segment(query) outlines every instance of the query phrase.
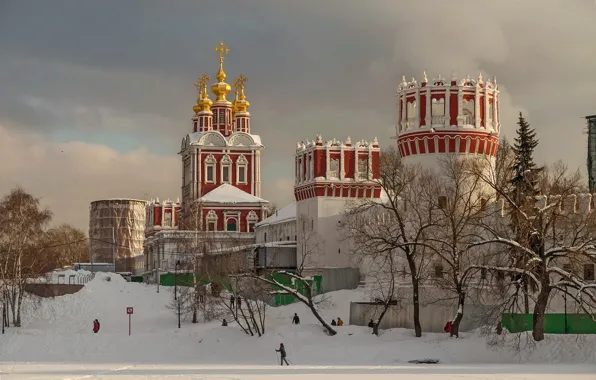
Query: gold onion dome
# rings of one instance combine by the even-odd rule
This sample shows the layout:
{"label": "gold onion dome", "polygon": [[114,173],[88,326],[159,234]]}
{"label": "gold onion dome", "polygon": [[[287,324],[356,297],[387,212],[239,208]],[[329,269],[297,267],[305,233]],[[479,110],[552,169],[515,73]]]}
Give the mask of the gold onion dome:
{"label": "gold onion dome", "polygon": [[199,80],[194,84],[197,89],[197,92],[198,96],[195,105],[193,106],[193,110],[195,114],[196,115],[203,110],[200,104],[201,102],[202,89],[202,85],[201,78],[199,78]]}
{"label": "gold onion dome", "polygon": [[214,52],[219,53],[219,58],[220,64],[219,69],[216,75],[216,78],[218,82],[213,84],[211,88],[212,93],[216,96],[216,102],[227,102],[226,96],[230,93],[231,89],[230,85],[224,82],[227,76],[223,68],[224,56],[229,52],[229,48],[227,48],[223,41],[219,41],[221,42],[214,48]]}
{"label": "gold onion dome", "polygon": [[236,80],[235,84],[236,90],[236,98],[234,102],[234,107],[235,113],[246,113],[247,109],[251,104],[248,102],[244,93],[245,84],[249,79],[242,74],[240,74]]}
{"label": "gold onion dome", "polygon": [[211,107],[213,103],[209,97],[207,91],[207,85],[210,79],[210,77],[208,77],[207,73],[204,73],[200,79],[202,92],[198,101],[198,105],[199,104],[202,111],[206,111],[207,112],[211,111]]}

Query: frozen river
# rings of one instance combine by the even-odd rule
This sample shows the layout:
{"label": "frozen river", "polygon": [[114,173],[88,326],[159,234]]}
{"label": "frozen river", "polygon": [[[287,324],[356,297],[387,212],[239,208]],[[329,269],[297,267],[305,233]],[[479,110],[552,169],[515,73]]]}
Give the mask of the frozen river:
{"label": "frozen river", "polygon": [[266,379],[270,380],[293,379],[331,380],[335,379],[350,380],[363,379],[363,375],[369,380],[408,379],[422,380],[433,379],[447,380],[452,379],[473,379],[492,380],[501,379],[514,380],[518,379],[531,380],[560,380],[564,379],[585,380],[596,380],[596,365],[433,365],[375,366],[292,366],[283,368],[272,366],[202,366],[161,364],[153,365],[141,364],[137,365],[115,364],[68,364],[28,363],[0,363],[1,380],[84,380],[157,380],[161,379],[178,380],[225,380],[229,379],[248,380]]}

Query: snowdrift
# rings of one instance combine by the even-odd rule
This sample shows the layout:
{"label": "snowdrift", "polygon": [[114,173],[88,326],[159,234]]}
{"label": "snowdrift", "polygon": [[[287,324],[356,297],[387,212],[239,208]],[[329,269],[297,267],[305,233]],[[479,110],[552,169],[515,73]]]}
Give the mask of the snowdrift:
{"label": "snowdrift", "polygon": [[[506,346],[499,350],[487,346],[485,338],[478,333],[462,334],[461,339],[453,339],[444,334],[424,334],[424,338],[414,338],[411,330],[397,329],[386,331],[379,337],[372,335],[370,328],[346,325],[337,328],[338,336],[327,337],[306,307],[299,303],[268,310],[266,335],[260,338],[247,336],[234,324],[222,328],[221,321],[195,324],[183,320],[181,329],[177,329],[177,317],[165,307],[171,300],[173,288],[160,287],[158,294],[156,286],[126,282],[120,275],[99,273],[80,292],[52,299],[28,299],[24,307],[24,323],[22,328],[9,328],[0,342],[1,361],[115,363],[217,364],[269,365],[276,364],[277,356],[274,350],[283,341],[291,362],[302,365],[386,365],[407,364],[410,360],[437,359],[442,363],[515,363],[519,362],[550,363],[570,362],[577,363],[596,363],[596,336],[549,336],[533,349],[525,348],[519,356]],[[321,305],[323,316],[329,320],[340,317],[347,323],[349,319],[349,302],[363,300],[364,294],[358,291],[337,291],[324,296],[329,299]],[[133,307],[132,324],[132,336],[128,335],[127,307]],[[98,334],[92,334],[92,321],[98,318],[102,327]],[[300,316],[301,324],[297,326],[290,323],[295,312]]]}

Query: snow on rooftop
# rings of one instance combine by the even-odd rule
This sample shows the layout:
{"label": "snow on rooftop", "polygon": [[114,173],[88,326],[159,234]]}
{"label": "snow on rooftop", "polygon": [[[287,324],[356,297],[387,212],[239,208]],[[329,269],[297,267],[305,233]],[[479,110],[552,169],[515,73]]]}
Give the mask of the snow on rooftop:
{"label": "snow on rooftop", "polygon": [[296,219],[296,202],[292,202],[292,203],[277,211],[273,215],[266,219],[256,224],[255,227],[257,227],[276,224]]}
{"label": "snow on rooftop", "polygon": [[264,204],[269,203],[268,201],[250,194],[229,184],[222,184],[199,199],[200,202],[213,203],[255,203]]}

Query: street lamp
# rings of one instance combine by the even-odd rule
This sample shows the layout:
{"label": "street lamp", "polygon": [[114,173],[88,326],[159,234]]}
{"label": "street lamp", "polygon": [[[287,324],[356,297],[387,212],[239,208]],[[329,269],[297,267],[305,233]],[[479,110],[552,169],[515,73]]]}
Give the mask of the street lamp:
{"label": "street lamp", "polygon": [[175,299],[177,302],[177,306],[178,324],[178,328],[182,327],[181,326],[180,317],[181,319],[180,312],[180,300],[177,299],[177,280],[178,268],[180,265],[180,260],[176,260],[178,261],[175,264],[175,279],[174,277],[175,283]]}

